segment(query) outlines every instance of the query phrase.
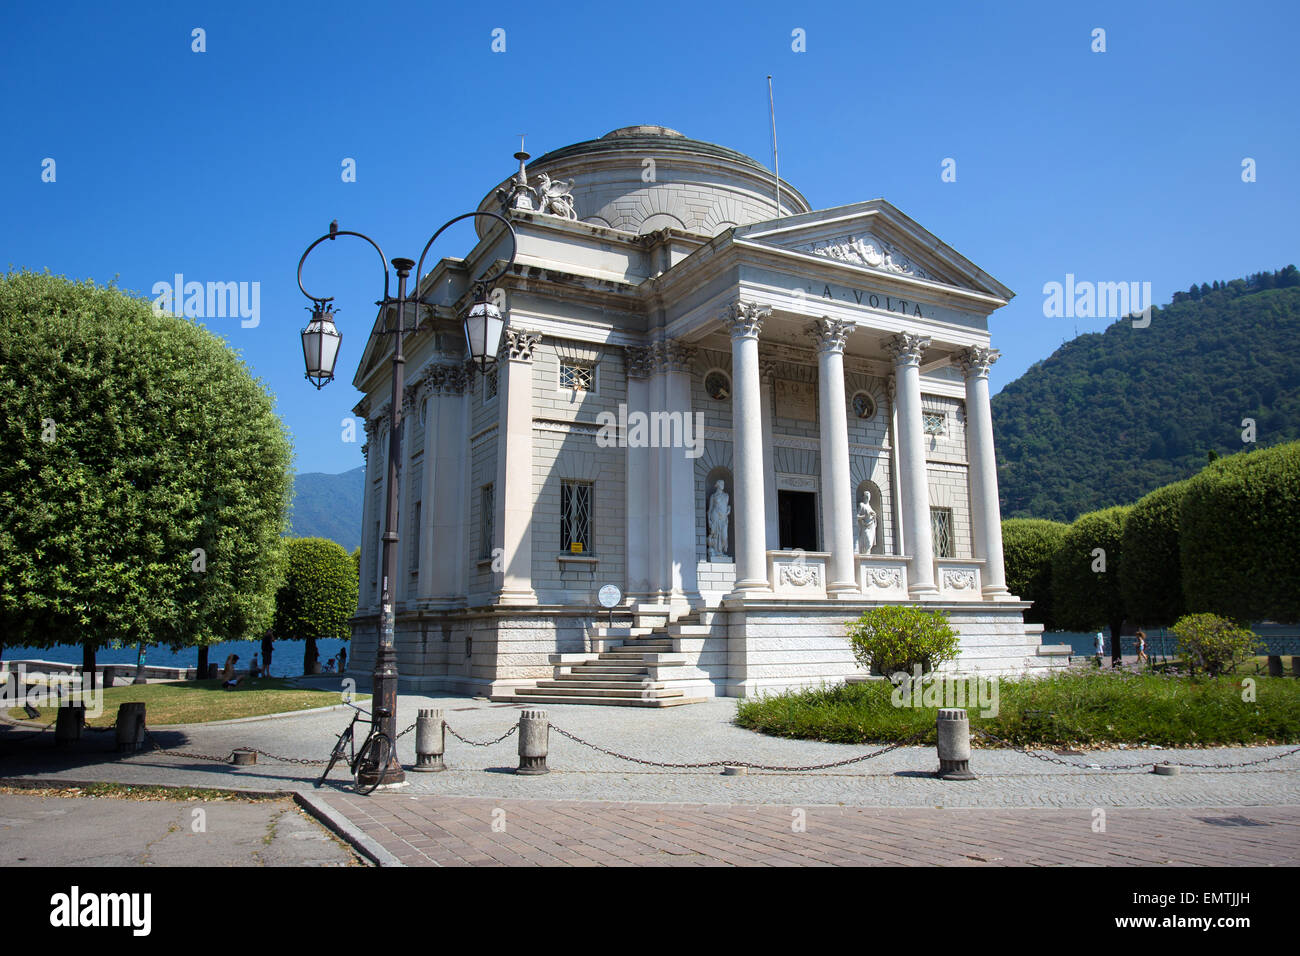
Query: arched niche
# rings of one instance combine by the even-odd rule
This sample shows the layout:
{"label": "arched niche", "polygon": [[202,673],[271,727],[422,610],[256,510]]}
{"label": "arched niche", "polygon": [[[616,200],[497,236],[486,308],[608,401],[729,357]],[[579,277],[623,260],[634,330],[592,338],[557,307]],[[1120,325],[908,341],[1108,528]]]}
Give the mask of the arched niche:
{"label": "arched niche", "polygon": [[885,554],[884,544],[885,538],[884,529],[885,517],[882,505],[882,497],[880,488],[873,482],[869,480],[861,481],[855,490],[853,505],[854,524],[853,528],[854,552],[860,554],[859,530],[857,515],[860,502],[865,494],[876,517],[875,540],[869,554]]}
{"label": "arched niche", "polygon": [[727,521],[727,555],[714,555],[714,562],[731,563],[735,561],[735,499],[731,469],[719,466],[711,469],[706,476],[704,509],[705,519],[704,531],[705,535],[705,544],[704,559],[709,560],[708,548],[709,536],[709,517],[712,500],[718,480],[723,483],[723,489],[728,497],[729,511]]}

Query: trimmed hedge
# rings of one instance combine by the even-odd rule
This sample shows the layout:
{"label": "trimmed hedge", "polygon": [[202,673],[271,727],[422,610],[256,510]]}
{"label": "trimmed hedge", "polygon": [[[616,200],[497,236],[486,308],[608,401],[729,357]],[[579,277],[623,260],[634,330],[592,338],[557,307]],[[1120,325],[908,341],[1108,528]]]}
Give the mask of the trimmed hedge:
{"label": "trimmed hedge", "polygon": [[1146,626],[1168,626],[1186,613],[1180,560],[1180,511],[1189,481],[1181,481],[1156,489],[1133,505],[1124,522],[1121,548],[1123,557],[1120,573],[1120,586],[1125,610],[1130,620]]}
{"label": "trimmed hedge", "polygon": [[1180,508],[1182,582],[1188,612],[1210,612],[1237,620],[1300,621],[1300,441],[1246,452],[1216,461],[1190,480]]}
{"label": "trimmed hedge", "polygon": [[1057,629],[1053,612],[1052,583],[1052,558],[1070,525],[1053,521],[1036,519],[1007,519],[1002,522],[1003,543],[1006,583],[1010,591],[1024,600],[1033,602],[1033,606],[1025,612],[1025,621],[1041,624],[1048,630]]}
{"label": "trimmed hedge", "polygon": [[[1119,572],[1122,561],[1122,531],[1130,506],[1117,506],[1079,516],[1064,534],[1052,562],[1053,612],[1058,626],[1071,630],[1087,631],[1109,626],[1114,639],[1125,616],[1125,607],[1119,584]],[[1099,559],[1093,552],[1099,548],[1104,551],[1104,571],[1092,570]]]}

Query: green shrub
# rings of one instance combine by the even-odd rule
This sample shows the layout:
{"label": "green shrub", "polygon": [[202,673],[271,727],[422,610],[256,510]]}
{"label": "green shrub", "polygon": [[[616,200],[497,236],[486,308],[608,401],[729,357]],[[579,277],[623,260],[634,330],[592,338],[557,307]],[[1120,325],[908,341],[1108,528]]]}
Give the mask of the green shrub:
{"label": "green shrub", "polygon": [[1025,620],[1030,623],[1039,623],[1049,630],[1056,629],[1053,611],[1052,580],[1051,573],[1053,556],[1069,526],[1055,521],[1016,518],[1003,521],[1002,527],[1006,583],[1009,590],[1024,600],[1033,602],[1033,606],[1025,612]]}
{"label": "green shrub", "polygon": [[285,540],[288,560],[283,584],[276,595],[276,611],[273,623],[273,637],[281,639],[304,639],[304,673],[314,673],[318,656],[315,642],[320,639],[350,639],[349,619],[356,610],[359,590],[355,560],[342,546],[331,540],[322,538],[292,538]]}
{"label": "green shrub", "polygon": [[957,632],[950,626],[946,613],[937,610],[929,611],[913,606],[884,606],[865,611],[858,620],[846,625],[846,634],[858,663],[886,676],[897,672],[912,673],[916,665],[920,665],[922,673],[927,673],[946,661],[957,658],[959,650]]}
{"label": "green shrub", "polygon": [[1093,631],[1103,627],[1110,628],[1113,645],[1113,657],[1118,657],[1121,627],[1126,615],[1119,583],[1119,567],[1121,563],[1123,524],[1130,507],[1118,506],[1080,516],[1063,535],[1052,564],[1053,614],[1058,627],[1079,631]]}
{"label": "green shrub", "polygon": [[1253,632],[1230,621],[1212,614],[1203,613],[1187,615],[1179,619],[1171,629],[1177,639],[1179,652],[1194,670],[1200,670],[1212,677],[1216,677],[1235,668],[1263,650],[1263,644]]}
{"label": "green shrub", "polygon": [[1126,613],[1129,619],[1147,625],[1167,626],[1186,613],[1182,584],[1180,553],[1180,510],[1189,482],[1183,481],[1158,488],[1139,500],[1132,508],[1124,521],[1121,548],[1120,587]]}
{"label": "green shrub", "polygon": [[1300,621],[1300,441],[1256,451],[1240,453],[1214,462],[1190,480],[1180,511],[1182,583],[1188,612],[1211,612],[1238,620]]}

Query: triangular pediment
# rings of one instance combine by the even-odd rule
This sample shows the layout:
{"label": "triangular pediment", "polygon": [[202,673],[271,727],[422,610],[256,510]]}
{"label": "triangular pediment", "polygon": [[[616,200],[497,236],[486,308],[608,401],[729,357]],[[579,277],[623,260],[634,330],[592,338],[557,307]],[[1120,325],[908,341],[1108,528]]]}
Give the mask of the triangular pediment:
{"label": "triangular pediment", "polygon": [[884,200],[875,200],[752,224],[733,230],[737,241],[760,244],[822,259],[878,275],[904,276],[1009,300],[1015,293]]}

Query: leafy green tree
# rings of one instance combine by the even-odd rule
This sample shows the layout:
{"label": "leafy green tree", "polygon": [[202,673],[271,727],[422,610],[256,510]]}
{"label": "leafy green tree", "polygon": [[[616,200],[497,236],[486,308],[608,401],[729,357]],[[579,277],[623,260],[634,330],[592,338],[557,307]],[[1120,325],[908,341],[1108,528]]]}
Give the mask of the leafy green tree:
{"label": "leafy green tree", "polygon": [[1024,600],[1033,602],[1033,606],[1025,612],[1025,621],[1032,623],[1039,623],[1049,630],[1057,629],[1053,613],[1052,585],[1051,580],[1053,556],[1069,526],[1055,521],[1016,518],[1003,520],[1002,527],[1005,573],[1007,585],[1010,591]]}
{"label": "leafy green tree", "polygon": [[1238,620],[1300,621],[1300,441],[1265,449],[1243,452],[1216,461],[1190,480],[1180,508],[1180,550],[1183,590],[1189,612],[1210,612]]}
{"label": "leafy green tree", "polygon": [[1193,671],[1200,670],[1213,677],[1229,672],[1262,651],[1264,645],[1253,632],[1231,621],[1213,614],[1202,613],[1183,616],[1170,628],[1177,639],[1178,650]]}
{"label": "leafy green tree", "polygon": [[1080,516],[1064,534],[1052,562],[1053,611],[1058,624],[1064,629],[1086,631],[1108,626],[1111,634],[1112,660],[1117,665],[1121,658],[1121,634],[1126,612],[1119,580],[1123,560],[1122,545],[1123,525],[1130,507],[1117,506]]}
{"label": "leafy green tree", "polygon": [[887,676],[900,672],[911,674],[918,665],[924,675],[946,661],[955,659],[959,651],[959,640],[945,613],[939,610],[924,610],[919,607],[886,605],[863,612],[859,619],[846,625],[846,633],[857,663]]}
{"label": "leafy green tree", "polygon": [[288,559],[284,582],[277,594],[273,633],[276,638],[305,640],[304,655],[304,674],[318,673],[317,640],[334,638],[347,640],[350,636],[349,620],[356,610],[358,597],[358,580],[353,558],[340,544],[325,538],[287,538]]}
{"label": "leafy green tree", "polygon": [[40,647],[80,643],[85,668],[93,674],[96,649],[115,641],[192,646],[255,636],[270,620],[282,571],[280,539],[289,503],[291,447],[266,391],[222,340],[195,322],[154,312],[148,301],[108,287],[22,270],[0,277],[0,629],[13,641]]}
{"label": "leafy green tree", "polygon": [[1120,583],[1124,606],[1129,619],[1144,625],[1167,626],[1187,612],[1183,595],[1180,554],[1180,511],[1189,482],[1183,481],[1157,488],[1133,505],[1124,523]]}

